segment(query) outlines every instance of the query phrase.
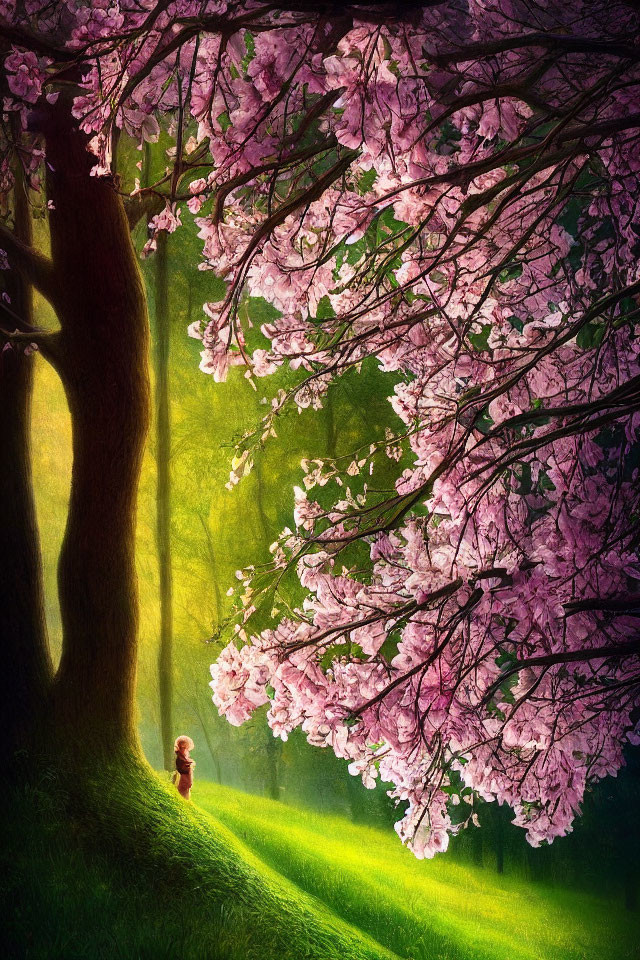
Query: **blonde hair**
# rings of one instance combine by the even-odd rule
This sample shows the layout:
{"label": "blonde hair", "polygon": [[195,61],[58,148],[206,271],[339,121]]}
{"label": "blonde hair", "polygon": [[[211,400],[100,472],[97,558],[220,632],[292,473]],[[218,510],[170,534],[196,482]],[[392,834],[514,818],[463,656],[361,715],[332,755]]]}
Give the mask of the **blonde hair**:
{"label": "blonde hair", "polygon": [[189,737],[185,735],[181,735],[176,739],[174,747],[174,752],[181,752],[186,749],[189,750],[194,749],[194,744],[193,740]]}

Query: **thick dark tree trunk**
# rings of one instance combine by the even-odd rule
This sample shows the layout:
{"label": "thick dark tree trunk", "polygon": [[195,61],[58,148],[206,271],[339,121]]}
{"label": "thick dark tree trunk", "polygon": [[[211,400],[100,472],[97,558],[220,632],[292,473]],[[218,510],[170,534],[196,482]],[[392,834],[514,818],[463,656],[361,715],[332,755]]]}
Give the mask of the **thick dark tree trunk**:
{"label": "thick dark tree trunk", "polygon": [[155,344],[154,355],[156,434],[156,540],[158,560],[160,612],[160,630],[158,660],[158,671],[161,738],[165,770],[173,770],[175,761],[173,746],[174,735],[172,718],[173,696],[173,667],[172,654],[173,632],[171,535],[171,478],[170,474],[171,440],[169,383],[170,321],[168,302],[168,235],[163,231],[158,235],[155,268]]}
{"label": "thick dark tree trunk", "polygon": [[91,175],[92,161],[86,149],[86,137],[76,129],[62,94],[46,123],[47,194],[53,207],[50,217],[52,255],[58,286],[56,303],[61,323],[59,366],[73,420],[73,466],[68,520],[59,563],[59,591],[63,630],[63,650],[53,698],[55,729],[64,736],[65,727],[74,731],[76,750],[85,746],[90,752],[114,753],[124,744],[135,747],[134,698],[138,615],[134,546],[137,485],[149,416],[148,353],[148,325],[144,292],[124,210],[112,181]]}
{"label": "thick dark tree trunk", "polygon": [[[0,353],[0,643],[3,649],[6,681],[1,699],[2,731],[10,745],[23,742],[23,737],[33,719],[42,708],[52,673],[46,633],[40,548],[33,497],[30,454],[30,408],[35,358],[24,354],[23,346],[17,346]],[[5,273],[6,291],[10,297],[10,314],[2,310],[2,327],[12,330],[19,324],[29,327],[33,322],[31,288],[16,269]],[[28,199],[22,178],[18,178],[15,186],[14,233],[24,243],[31,245],[31,224]]]}

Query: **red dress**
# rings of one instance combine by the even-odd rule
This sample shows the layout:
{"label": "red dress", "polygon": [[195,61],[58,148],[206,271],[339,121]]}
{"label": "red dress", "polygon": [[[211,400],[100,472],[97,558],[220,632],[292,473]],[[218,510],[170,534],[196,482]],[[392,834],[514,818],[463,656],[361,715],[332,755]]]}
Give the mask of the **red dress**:
{"label": "red dress", "polygon": [[178,792],[186,799],[190,799],[190,790],[193,784],[193,767],[196,762],[191,759],[186,757],[182,754],[176,751],[176,769],[179,775],[179,779],[177,785]]}

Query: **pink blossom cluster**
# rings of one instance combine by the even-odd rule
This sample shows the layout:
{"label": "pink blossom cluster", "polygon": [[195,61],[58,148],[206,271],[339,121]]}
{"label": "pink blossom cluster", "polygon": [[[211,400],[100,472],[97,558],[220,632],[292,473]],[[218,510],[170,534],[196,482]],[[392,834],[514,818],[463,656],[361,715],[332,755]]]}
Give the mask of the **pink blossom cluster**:
{"label": "pink blossom cluster", "polygon": [[[397,831],[419,857],[446,849],[449,835],[473,820],[475,798],[508,804],[534,846],[570,832],[588,783],[618,771],[625,741],[638,741],[637,619],[633,613],[640,568],[627,521],[638,509],[634,460],[638,442],[639,347],[632,315],[638,288],[637,136],[602,139],[591,195],[570,217],[567,185],[588,181],[594,160],[586,148],[551,157],[520,180],[513,167],[490,161],[505,143],[521,143],[536,117],[538,94],[558,109],[601,80],[586,57],[570,58],[570,70],[554,66],[521,96],[483,98],[483,85],[508,85],[536,72],[535,51],[528,50],[466,70],[458,100],[478,102],[452,111],[441,97],[451,72],[421,83],[415,73],[429,74],[429,37],[359,26],[340,40],[337,53],[325,59],[322,93],[340,91],[325,126],[345,148],[359,151],[341,181],[276,223],[256,247],[260,186],[231,209],[252,214],[229,276],[233,292],[216,317],[232,316],[233,295],[242,288],[269,301],[282,316],[261,328],[272,348],[256,351],[254,372],[260,376],[286,361],[310,375],[292,394],[300,407],[323,394],[331,377],[373,355],[384,369],[404,374],[391,402],[403,425],[395,439],[413,452],[413,463],[397,481],[397,496],[423,513],[371,538],[371,564],[366,580],[342,567],[335,548],[367,531],[365,502],[349,491],[328,510],[307,496],[314,485],[336,480],[335,465],[315,467],[296,494],[296,534],[286,533],[276,548],[275,569],[298,560],[298,577],[310,595],[294,617],[228,645],[212,668],[214,703],[235,724],[269,701],[268,722],[279,737],[300,726],[311,744],[331,747],[369,787],[379,779],[393,785],[391,795],[409,805]],[[615,89],[589,113],[589,124],[605,127],[639,91],[640,73],[631,71],[630,90]],[[375,460],[377,448],[342,472],[346,484]],[[244,618],[250,622],[259,586],[248,576]],[[631,596],[628,608],[612,613],[605,602]],[[475,21],[474,41],[496,35]],[[479,170],[460,185],[451,172]],[[331,311],[318,323],[320,305],[328,302]],[[430,117],[431,141],[418,117]]]}

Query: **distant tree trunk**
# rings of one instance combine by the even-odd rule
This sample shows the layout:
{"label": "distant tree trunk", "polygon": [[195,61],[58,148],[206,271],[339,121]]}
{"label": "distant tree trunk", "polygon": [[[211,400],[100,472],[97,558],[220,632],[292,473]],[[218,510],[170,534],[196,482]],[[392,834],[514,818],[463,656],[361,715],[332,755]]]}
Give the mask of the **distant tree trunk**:
{"label": "distant tree trunk", "polygon": [[[1,701],[2,731],[10,747],[20,741],[36,714],[43,706],[52,675],[45,620],[41,557],[32,487],[30,444],[30,415],[34,368],[34,356],[25,356],[23,346],[7,349],[0,354],[0,641],[4,654],[5,680]],[[11,303],[0,311],[0,323],[9,331],[20,324],[30,327],[33,322],[31,287],[15,268],[4,274],[6,291]],[[31,222],[28,198],[23,178],[18,170],[14,192],[14,232],[19,241],[31,245]]]}
{"label": "distant tree trunk", "polygon": [[138,750],[134,705],[138,616],[136,575],[134,557],[136,497],[143,449],[149,421],[148,326],[145,295],[123,205],[111,179],[91,175],[93,161],[86,148],[87,140],[71,118],[69,98],[63,94],[42,123],[46,139],[47,195],[52,204],[49,220],[53,263],[57,282],[56,305],[61,324],[57,365],[64,384],[72,420],[73,464],[68,520],[58,568],[59,594],[63,628],[63,650],[53,695],[54,733],[76,753],[113,754],[125,746]]}
{"label": "distant tree trunk", "polygon": [[505,832],[505,826],[503,809],[496,801],[491,804],[493,819],[493,830],[496,870],[498,874],[504,874]]}
{"label": "distant tree trunk", "polygon": [[344,770],[347,774],[345,781],[348,802],[350,811],[351,819],[353,823],[358,823],[362,818],[363,797],[364,787],[360,777],[353,776]]}
{"label": "distant tree trunk", "polygon": [[501,826],[498,837],[496,839],[496,870],[498,874],[504,874],[504,843],[503,830]]}
{"label": "distant tree trunk", "polygon": [[210,528],[205,518],[202,514],[198,514],[205,536],[205,540],[207,557],[212,577],[214,596],[216,630],[220,627],[222,611],[222,598],[218,578],[217,564],[216,555]]}
{"label": "distant tree trunk", "polygon": [[159,577],[160,629],[158,663],[160,726],[164,766],[168,770],[174,769],[174,735],[172,719],[173,693],[173,664],[172,655],[173,633],[171,533],[171,477],[170,473],[171,441],[169,371],[170,335],[170,316],[168,302],[168,235],[163,230],[158,234],[155,258],[155,347],[154,351],[156,450],[156,540]]}
{"label": "distant tree trunk", "polygon": [[472,843],[472,860],[475,865],[479,867],[483,867],[484,860],[483,855],[483,838],[482,827],[476,827],[472,829],[471,839]]}
{"label": "distant tree trunk", "polygon": [[198,702],[193,700],[189,700],[189,704],[201,726],[205,741],[211,757],[215,772],[215,778],[217,783],[222,783],[221,767],[219,758],[214,750],[212,741]]}
{"label": "distant tree trunk", "polygon": [[267,760],[267,791],[270,798],[274,800],[280,800],[279,762],[281,754],[281,747],[282,741],[276,738],[269,727],[265,725],[265,752]]}
{"label": "distant tree trunk", "polygon": [[542,881],[544,873],[542,858],[542,851],[539,849],[531,847],[527,842],[526,849],[526,857],[530,879],[534,881]]}
{"label": "distant tree trunk", "polygon": [[[265,724],[265,752],[267,771],[266,785],[268,796],[274,800],[280,800],[281,796],[279,769],[282,752],[282,741],[274,736],[269,726]],[[269,522],[266,512],[264,502],[264,481],[261,462],[258,458],[254,468],[255,484],[255,499],[260,525],[265,542],[266,544],[270,538]]]}

